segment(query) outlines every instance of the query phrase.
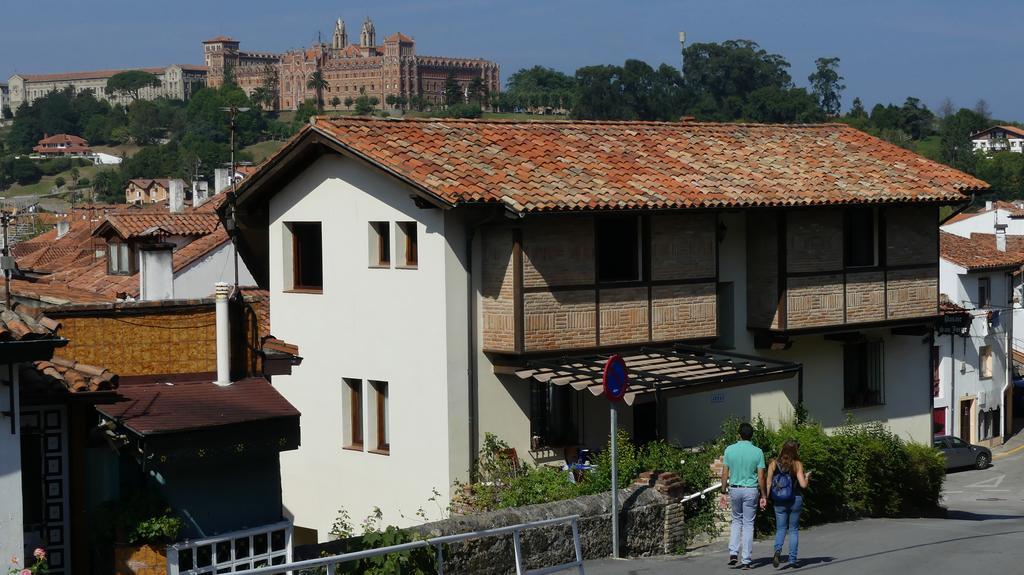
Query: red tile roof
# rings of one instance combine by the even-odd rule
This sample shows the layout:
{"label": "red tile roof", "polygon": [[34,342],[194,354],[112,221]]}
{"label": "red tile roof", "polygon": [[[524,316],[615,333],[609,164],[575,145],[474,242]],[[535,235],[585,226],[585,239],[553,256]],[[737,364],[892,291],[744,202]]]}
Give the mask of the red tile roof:
{"label": "red tile roof", "polygon": [[[796,125],[630,122],[512,122],[435,119],[391,120],[319,117],[297,137],[313,129],[447,204],[500,203],[517,212],[606,209],[784,206],[803,206],[831,204],[962,200],[964,191],[988,189],[987,183],[840,123]],[[242,195],[259,178],[250,178],[239,187]],[[291,147],[286,144],[273,160]]]}
{"label": "red tile roof", "polygon": [[997,125],[978,132],[969,136],[973,139],[976,139],[977,137],[985,134],[993,130],[1000,129],[1012,133],[1021,137],[1024,137],[1024,128],[1010,125]]}
{"label": "red tile roof", "polygon": [[[17,279],[13,279],[11,283],[12,287],[12,293],[15,297],[23,299],[50,305],[61,305],[69,303],[99,303],[111,301],[111,297],[95,292],[81,289],[61,283],[52,283],[45,279],[35,282]],[[6,289],[5,279],[0,278],[0,289]]]}
{"label": "red tile roof", "polygon": [[108,391],[117,389],[120,377],[104,368],[80,363],[73,360],[54,356],[50,361],[37,361],[33,363],[30,370],[23,370],[22,375],[36,381],[29,382],[50,386],[58,386],[70,392],[75,393],[94,391]]}
{"label": "red tile roof", "polygon": [[190,236],[199,236],[213,233],[219,226],[219,219],[215,213],[192,211],[187,211],[179,213],[171,213],[166,211],[146,210],[134,212],[128,210],[108,215],[105,223],[100,225],[94,233],[96,235],[105,235],[107,229],[111,230],[121,238],[126,239],[156,234]]}
{"label": "red tile roof", "polygon": [[154,184],[169,190],[169,179],[165,178],[149,179],[139,178],[137,179],[130,179],[129,182],[135,184],[138,188],[147,189]]}
{"label": "red tile roof", "polygon": [[60,327],[60,323],[43,315],[39,308],[27,306],[22,304],[14,303],[11,308],[0,307],[0,343],[12,341],[30,341],[54,339],[59,339],[57,333]]}
{"label": "red tile roof", "polygon": [[[119,73],[124,72],[138,70],[144,71],[156,75],[163,74],[168,66],[166,67],[136,68],[104,70],[65,73],[43,74],[18,74],[18,76],[29,82],[67,81],[76,80],[109,78]],[[182,64],[178,65],[182,70],[189,71],[207,71],[207,66]]]}
{"label": "red tile roof", "polygon": [[941,231],[940,236],[940,253],[942,258],[953,263],[972,271],[1010,267],[1018,267],[1024,265],[1024,237],[1018,236],[1007,236],[1007,242],[1006,251],[999,251],[996,247],[995,234],[973,234],[968,238]]}
{"label": "red tile roof", "polygon": [[75,135],[65,134],[56,134],[52,136],[46,137],[38,141],[38,145],[51,144],[63,144],[83,146],[87,146],[88,142],[84,139]]}
{"label": "red tile roof", "polygon": [[386,41],[395,41],[405,43],[413,43],[414,41],[412,38],[406,35],[399,32],[396,32],[386,38]]}
{"label": "red tile roof", "polygon": [[223,35],[219,35],[215,37],[201,42],[204,44],[211,43],[228,42],[232,42],[237,43],[238,41],[230,37]]}
{"label": "red tile roof", "polygon": [[118,393],[125,400],[116,403],[96,407],[102,414],[117,421],[132,431],[143,436],[213,428],[237,424],[298,417],[300,413],[264,378],[250,378],[238,381],[229,386],[218,386],[208,381],[169,383],[121,384]]}

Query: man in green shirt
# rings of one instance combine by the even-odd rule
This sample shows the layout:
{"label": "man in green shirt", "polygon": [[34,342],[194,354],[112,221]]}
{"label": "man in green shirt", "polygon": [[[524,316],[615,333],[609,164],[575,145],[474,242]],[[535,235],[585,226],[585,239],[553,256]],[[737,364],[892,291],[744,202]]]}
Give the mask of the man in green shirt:
{"label": "man in green shirt", "polygon": [[742,569],[750,569],[756,510],[755,504],[763,510],[766,506],[765,458],[762,450],[751,443],[754,428],[748,423],[744,423],[739,426],[740,440],[726,448],[723,459],[721,504],[723,508],[731,502],[732,516],[729,549],[729,565],[735,565],[739,556],[742,542]]}

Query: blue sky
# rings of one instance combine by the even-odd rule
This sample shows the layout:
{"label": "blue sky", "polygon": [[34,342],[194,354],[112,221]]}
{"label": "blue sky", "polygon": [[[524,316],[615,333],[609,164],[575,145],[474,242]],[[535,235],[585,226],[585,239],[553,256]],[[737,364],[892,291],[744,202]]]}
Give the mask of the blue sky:
{"label": "blue sky", "polygon": [[243,49],[277,51],[310,44],[320,30],[327,38],[337,17],[345,18],[351,38],[366,15],[374,19],[379,39],[397,30],[415,37],[419,54],[492,58],[501,65],[503,80],[519,68],[541,64],[571,73],[579,66],[637,58],[653,63],[679,63],[678,30],[686,30],[689,43],[749,38],[790,61],[795,82],[803,86],[817,56],[839,56],[845,81],[844,108],[858,95],[870,106],[877,102],[902,102],[906,96],[917,96],[934,109],[948,96],[957,106],[971,107],[983,97],[997,118],[1024,121],[1020,95],[1024,92],[1019,40],[1024,18],[1024,2],[1017,0],[674,0],[499,0],[379,0],[361,3],[319,0],[50,0],[46,3],[5,1],[0,17],[0,79],[17,72],[38,73],[202,62],[201,40],[222,33],[241,40]]}

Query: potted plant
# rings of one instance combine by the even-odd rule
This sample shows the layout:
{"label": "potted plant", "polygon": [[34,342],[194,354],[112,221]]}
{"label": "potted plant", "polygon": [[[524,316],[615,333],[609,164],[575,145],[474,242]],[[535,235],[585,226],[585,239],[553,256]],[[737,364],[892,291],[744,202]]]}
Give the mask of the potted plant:
{"label": "potted plant", "polygon": [[34,562],[29,564],[26,558],[25,567],[19,567],[19,561],[17,556],[13,556],[11,559],[12,566],[9,568],[8,575],[45,575],[48,571],[48,564],[45,550],[41,548],[36,548],[33,554]]}

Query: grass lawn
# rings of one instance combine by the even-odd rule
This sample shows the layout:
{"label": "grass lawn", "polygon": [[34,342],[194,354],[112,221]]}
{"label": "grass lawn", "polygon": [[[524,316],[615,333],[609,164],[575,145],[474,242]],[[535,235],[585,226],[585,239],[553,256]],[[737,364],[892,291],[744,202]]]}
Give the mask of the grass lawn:
{"label": "grass lawn", "polygon": [[937,136],[930,136],[915,143],[914,151],[919,154],[933,160],[938,160],[940,155],[940,137],[936,135]]}
{"label": "grass lawn", "polygon": [[[40,195],[49,193],[57,177],[62,176],[70,186],[71,181],[70,170],[69,170],[54,176],[43,176],[39,182],[25,186],[14,184],[4,192],[6,196]],[[78,168],[80,176],[80,178],[87,178],[91,181],[99,170],[104,167],[91,165]]]}
{"label": "grass lawn", "polygon": [[253,162],[257,164],[261,162],[279,149],[285,144],[285,141],[268,140],[244,147],[239,151],[251,154]]}

